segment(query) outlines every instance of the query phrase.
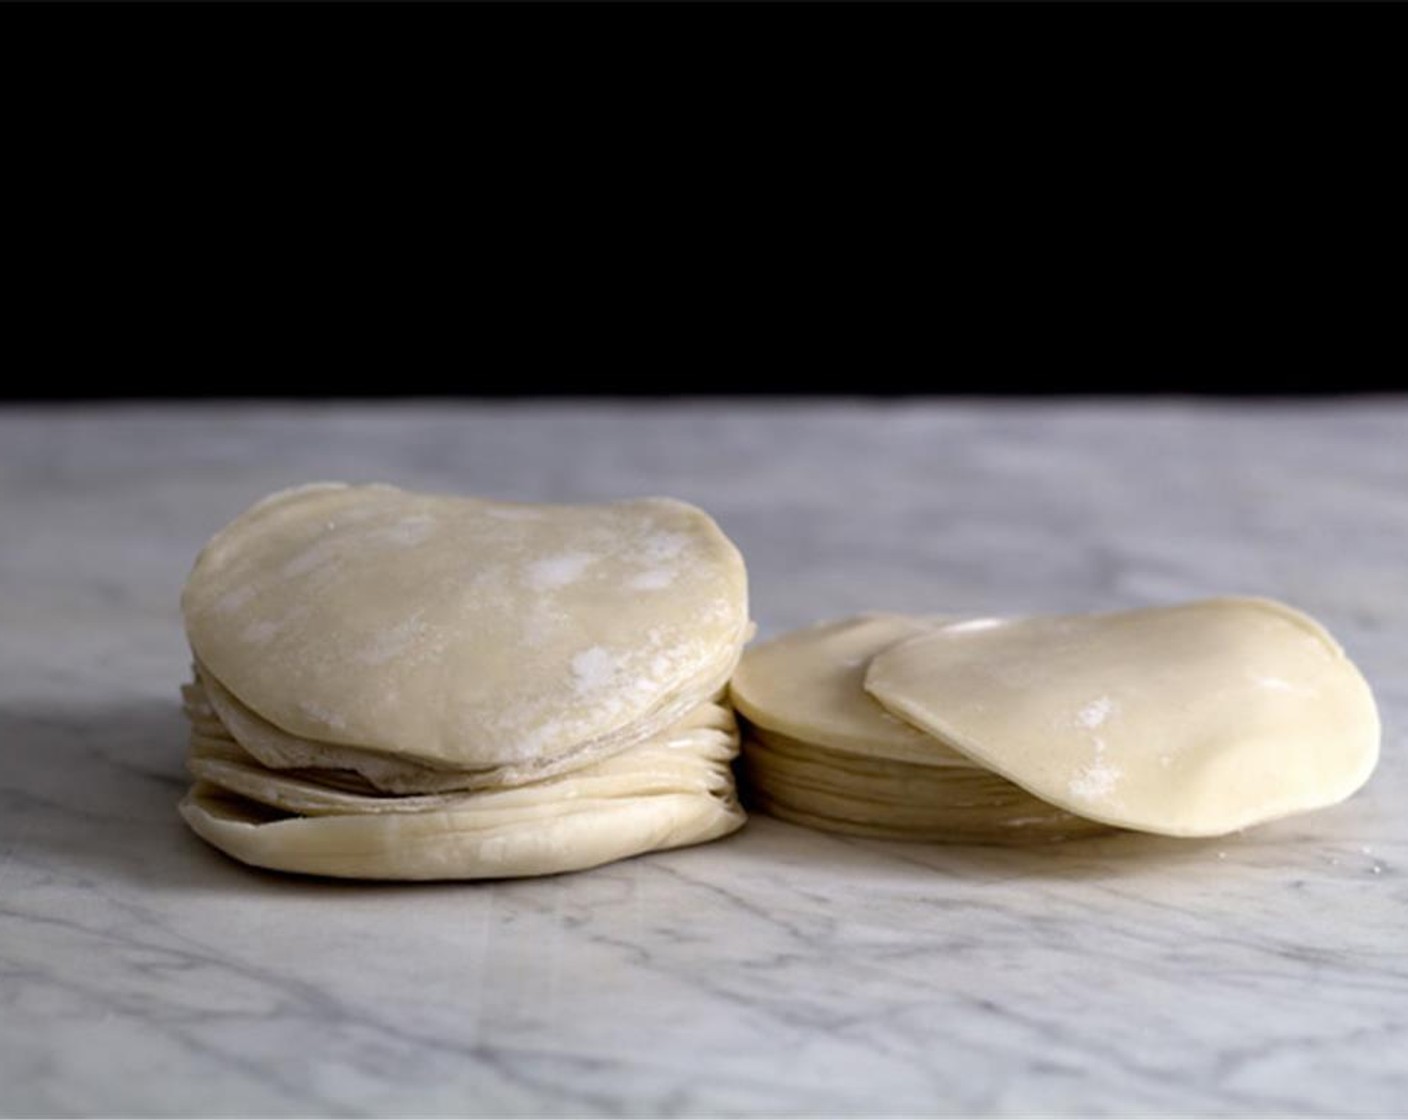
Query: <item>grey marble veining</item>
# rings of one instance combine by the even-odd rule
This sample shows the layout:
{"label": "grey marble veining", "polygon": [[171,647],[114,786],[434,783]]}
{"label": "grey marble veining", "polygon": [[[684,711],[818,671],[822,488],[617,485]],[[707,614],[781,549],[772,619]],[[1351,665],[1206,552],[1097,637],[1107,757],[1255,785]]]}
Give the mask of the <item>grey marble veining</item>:
{"label": "grey marble veining", "polygon": [[[1408,1106],[1408,743],[1408,399],[1330,404],[1082,403],[341,405],[9,409],[0,415],[0,1114],[139,1115],[1401,1115]],[[670,493],[708,507],[745,551],[762,633],[867,608],[983,613],[1119,607],[1232,591],[1290,600],[1325,621],[1367,673],[1385,715],[1384,759],[1369,786],[1348,804],[1212,842],[1125,835],[1030,851],[896,844],[823,835],[762,818],[720,843],[540,881],[414,886],[325,883],[249,871],[201,844],[176,818],[185,737],[174,692],[187,667],[176,599],[190,561],[207,536],[255,497],[318,477],[369,480],[538,501]]]}

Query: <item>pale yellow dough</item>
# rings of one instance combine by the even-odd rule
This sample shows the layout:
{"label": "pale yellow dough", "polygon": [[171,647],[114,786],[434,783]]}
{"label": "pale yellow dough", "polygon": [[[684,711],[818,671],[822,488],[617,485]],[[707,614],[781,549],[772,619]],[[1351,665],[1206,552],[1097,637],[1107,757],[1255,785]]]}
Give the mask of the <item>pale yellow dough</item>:
{"label": "pale yellow dough", "polygon": [[266,768],[219,728],[193,732],[188,767],[199,781],[181,804],[182,816],[201,837],[240,861],[271,869],[339,877],[401,879],[483,878],[545,874],[582,869],[651,850],[704,842],[736,830],[745,820],[735,798],[730,763],[739,746],[732,712],[718,703],[706,703],[677,725],[649,741],[571,773],[524,785],[470,792],[388,796],[329,771]]}
{"label": "pale yellow dough", "polygon": [[299,740],[391,753],[401,759],[454,769],[533,768],[569,755],[598,756],[671,725],[727,682],[749,629],[745,568],[736,548],[705,513],[680,501],[654,498],[600,505],[524,505],[408,492],[384,485],[317,484],[275,494],[244,513],[212,539],[198,558],[181,598],[188,636],[198,661],[232,696],[271,725]]}
{"label": "pale yellow dough", "polygon": [[1105,831],[1106,827],[1045,803],[998,775],[975,766],[927,766],[841,752],[786,738],[753,726],[745,742],[742,764],[750,805],[785,820],[815,828],[881,838],[955,843],[1014,844],[1047,843]]}
{"label": "pale yellow dough", "polygon": [[202,838],[242,861],[271,869],[344,877],[406,879],[506,877],[573,871],[652,850],[710,841],[743,825],[729,764],[738,752],[738,728],[721,695],[750,633],[744,565],[735,547],[704,512],[672,499],[650,499],[593,506],[532,506],[409,493],[387,486],[317,484],[276,494],[251,508],[214,537],[197,560],[182,599],[196,676],[182,691],[192,730],[188,765],[198,782],[180,805],[183,818]]}
{"label": "pale yellow dough", "polygon": [[[731,700],[748,723],[742,750],[742,771],[749,805],[795,823],[832,831],[887,838],[949,842],[1040,843],[1102,831],[1103,827],[1043,802],[959,752],[940,738],[893,716],[863,690],[871,659],[897,644],[954,621],[887,614],[869,614],[806,627],[748,649],[730,687]],[[983,625],[978,619],[957,625]]]}
{"label": "pale yellow dough", "polygon": [[856,754],[934,766],[973,766],[970,760],[927,733],[892,715],[864,691],[864,678],[871,658],[884,649],[926,631],[937,623],[896,614],[872,613],[802,628],[748,648],[730,683],[730,699],[741,714],[753,723],[798,740]]}
{"label": "pale yellow dough", "polygon": [[1380,722],[1370,688],[1334,639],[1314,620],[1283,604],[1257,598],[1219,598],[1175,606],[1096,614],[1026,618],[984,627],[958,626],[933,630],[892,646],[872,659],[864,686],[889,711],[1055,806],[1109,825],[1177,836],[1214,836],[1346,799],[1366,781],[1378,760]]}
{"label": "pale yellow dough", "polygon": [[268,869],[333,877],[405,880],[472,879],[532,876],[582,870],[645,852],[706,842],[736,830],[744,821],[739,809],[720,800],[681,793],[619,798],[590,798],[542,806],[539,810],[508,814],[465,806],[402,814],[349,814],[313,817],[279,815],[206,783],[198,783],[180,804],[183,817],[200,837],[243,862]]}
{"label": "pale yellow dough", "polygon": [[226,731],[193,729],[187,767],[196,778],[285,812],[314,816],[347,813],[404,813],[451,807],[490,809],[541,805],[544,801],[694,792],[732,799],[729,764],[737,752],[737,729],[732,712],[721,703],[705,703],[678,724],[642,744],[561,775],[526,784],[477,789],[389,796],[353,772],[312,768],[277,768],[266,766],[242,748]]}

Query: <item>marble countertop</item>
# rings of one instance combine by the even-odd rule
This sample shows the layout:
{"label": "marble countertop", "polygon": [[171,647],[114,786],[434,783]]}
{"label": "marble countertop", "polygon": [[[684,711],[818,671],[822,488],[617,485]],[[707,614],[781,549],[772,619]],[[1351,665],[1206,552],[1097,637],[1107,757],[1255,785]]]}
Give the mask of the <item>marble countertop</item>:
{"label": "marble countertop", "polygon": [[[1404,1115],[1408,1081],[1408,398],[1329,403],[1069,402],[255,405],[7,408],[0,415],[0,1115],[142,1115]],[[759,817],[728,840],[547,880],[415,886],[330,883],[251,871],[203,845],[177,819],[185,735],[175,690],[188,669],[176,599],[192,557],[210,533],[264,492],[309,479],[377,480],[532,501],[671,494],[706,506],[746,553],[761,634],[864,609],[986,613],[1111,608],[1238,591],[1283,598],[1325,621],[1367,674],[1385,716],[1384,758],[1369,785],[1347,804],[1215,841],[1179,841],[1127,834],[1034,850],[908,845],[830,836]]]}

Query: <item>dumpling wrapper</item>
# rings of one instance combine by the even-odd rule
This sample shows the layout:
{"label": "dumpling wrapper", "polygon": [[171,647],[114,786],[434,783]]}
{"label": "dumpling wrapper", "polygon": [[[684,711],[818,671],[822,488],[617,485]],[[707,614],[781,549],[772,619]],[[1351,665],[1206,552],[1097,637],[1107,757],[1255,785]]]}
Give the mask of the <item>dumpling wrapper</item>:
{"label": "dumpling wrapper", "polygon": [[864,681],[870,660],[885,648],[928,631],[936,622],[893,614],[873,613],[803,628],[748,648],[730,682],[730,700],[748,721],[793,739],[859,755],[936,766],[972,767],[972,761],[929,734],[895,717],[865,692]]}
{"label": "dumpling wrapper", "polygon": [[749,804],[785,820],[821,830],[888,839],[953,843],[1014,844],[1050,843],[1108,831],[1107,826],[1081,818],[1044,802],[999,775],[977,767],[926,766],[853,754],[796,741],[755,728],[743,747],[742,773]]}
{"label": "dumpling wrapper", "polygon": [[247,710],[293,740],[379,752],[432,768],[469,771],[519,768],[529,780],[555,759],[581,764],[664,730],[725,685],[749,631],[745,568],[737,549],[702,510],[671,499],[647,499],[596,505],[528,505],[408,492],[386,485],[328,484],[299,487],[265,498],[215,535],[198,558],[181,598],[189,640],[202,669]]}
{"label": "dumpling wrapper", "polygon": [[589,765],[596,759],[614,754],[649,736],[650,727],[639,724],[613,737],[578,746],[572,752],[547,759],[526,760],[517,764],[469,770],[429,764],[388,753],[306,740],[283,731],[242,704],[212,676],[198,667],[198,682],[190,686],[216,716],[224,732],[267,768],[286,770],[294,769],[343,772],[359,776],[376,790],[386,793],[415,794],[501,788],[532,782]]}
{"label": "dumpling wrapper", "polygon": [[1106,828],[1044,803],[925,732],[893,716],[864,691],[864,676],[872,658],[885,649],[952,620],[872,613],[795,630],[746,651],[729,689],[732,701],[751,726],[743,745],[741,772],[748,803],[782,819],[822,830],[883,838],[944,842],[1041,843],[1102,831]]}
{"label": "dumpling wrapper", "polygon": [[645,743],[563,775],[528,784],[483,791],[462,791],[401,796],[383,793],[363,782],[340,780],[341,771],[268,768],[230,739],[193,730],[187,768],[197,779],[287,813],[316,816],[356,813],[409,813],[455,808],[480,810],[525,809],[582,798],[614,798],[664,793],[698,793],[733,798],[729,764],[738,752],[737,728],[731,710],[712,702],[701,707],[687,719]]}
{"label": "dumpling wrapper", "polygon": [[[731,709],[716,701],[703,703],[678,723],[645,742],[567,773],[530,783],[483,790],[388,796],[356,771],[319,768],[270,768],[236,742],[208,702],[208,687],[197,683],[182,689],[186,710],[193,720],[187,766],[198,781],[179,806],[183,817],[198,835],[233,858],[268,869],[336,877],[411,880],[515,877],[574,871],[653,850],[702,843],[736,831],[746,820],[736,798],[730,763],[738,752],[738,727]],[[395,816],[401,823],[360,823]]]}
{"label": "dumpling wrapper", "polygon": [[1096,614],[1024,618],[991,625],[942,628],[904,641],[873,658],[864,685],[883,706],[1055,806],[1119,827],[1177,836],[1213,836],[1345,800],[1367,780],[1378,759],[1381,725],[1371,691],[1359,672],[1324,628],[1299,611],[1267,599],[1228,597],[1175,606]]}
{"label": "dumpling wrapper", "polygon": [[242,862],[274,870],[345,878],[411,880],[474,879],[534,876],[581,870],[651,851],[702,843],[737,830],[745,818],[734,800],[693,792],[557,800],[515,809],[486,809],[457,804],[421,812],[316,816],[289,816],[205,782],[198,782],[179,805],[187,824],[206,841]]}

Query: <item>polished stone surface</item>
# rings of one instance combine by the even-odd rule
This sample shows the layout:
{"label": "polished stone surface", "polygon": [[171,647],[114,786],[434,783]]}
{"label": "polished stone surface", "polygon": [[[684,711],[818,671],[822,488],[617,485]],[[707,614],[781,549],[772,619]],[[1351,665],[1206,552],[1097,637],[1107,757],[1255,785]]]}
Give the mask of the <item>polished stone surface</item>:
{"label": "polished stone surface", "polygon": [[[1324,404],[1128,403],[530,404],[12,408],[0,414],[0,1114],[138,1115],[1401,1115],[1408,1099],[1408,796],[1408,399]],[[761,634],[864,609],[991,613],[1109,608],[1231,592],[1279,597],[1321,618],[1363,668],[1383,707],[1384,757],[1372,782],[1347,804],[1215,841],[1177,841],[1127,834],[1031,851],[891,844],[815,833],[762,818],[720,843],[541,881],[405,886],[321,882],[250,871],[203,845],[177,819],[185,736],[175,694],[187,666],[176,599],[192,558],[209,534],[264,492],[311,479],[374,480],[515,499],[564,501],[668,493],[706,506],[746,553]]]}

